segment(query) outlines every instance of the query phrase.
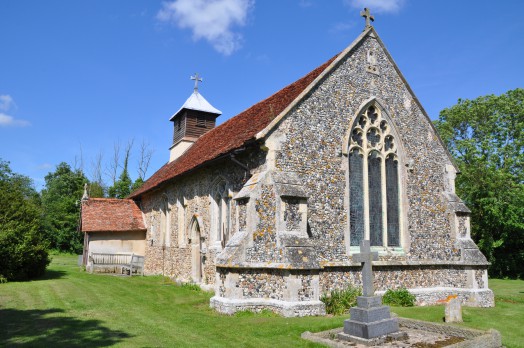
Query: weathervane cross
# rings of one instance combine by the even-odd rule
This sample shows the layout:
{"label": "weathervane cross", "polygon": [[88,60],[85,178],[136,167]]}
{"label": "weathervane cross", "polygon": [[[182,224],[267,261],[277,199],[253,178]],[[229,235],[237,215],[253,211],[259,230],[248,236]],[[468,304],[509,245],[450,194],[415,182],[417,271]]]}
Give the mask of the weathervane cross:
{"label": "weathervane cross", "polygon": [[197,91],[198,89],[198,82],[202,82],[203,80],[199,75],[198,73],[195,73],[195,76],[191,76],[190,79],[195,81],[194,90]]}
{"label": "weathervane cross", "polygon": [[371,252],[370,244],[370,240],[362,240],[360,243],[360,253],[354,254],[352,258],[353,261],[363,263],[362,274],[363,296],[368,297],[374,296],[373,281],[372,265],[372,261],[378,261],[378,252]]}
{"label": "weathervane cross", "polygon": [[364,10],[360,12],[360,15],[366,19],[366,28],[371,27],[371,25],[370,21],[374,21],[374,16],[370,14],[370,12],[368,8],[364,8]]}

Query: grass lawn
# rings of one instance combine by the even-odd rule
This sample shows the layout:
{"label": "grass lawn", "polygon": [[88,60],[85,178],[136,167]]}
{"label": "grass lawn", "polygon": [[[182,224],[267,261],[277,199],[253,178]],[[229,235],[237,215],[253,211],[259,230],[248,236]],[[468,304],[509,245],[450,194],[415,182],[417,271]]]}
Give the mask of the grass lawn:
{"label": "grass lawn", "polygon": [[[268,313],[257,314],[241,313],[234,316],[221,315],[208,308],[211,294],[165,283],[162,277],[120,277],[104,275],[92,275],[82,271],[76,264],[76,256],[55,255],[46,275],[41,279],[28,282],[13,282],[0,285],[0,346],[33,347],[117,346],[126,347],[182,347],[187,346],[216,347],[314,347],[319,346],[299,338],[303,331],[320,331],[342,326],[346,316],[331,317],[284,318]],[[465,308],[463,314],[465,326],[485,329],[492,327],[502,332],[504,344],[510,347],[522,347],[524,316],[524,281],[491,280],[490,285],[497,295],[497,307],[490,309]],[[443,315],[443,307],[393,308],[399,315],[438,322]]]}

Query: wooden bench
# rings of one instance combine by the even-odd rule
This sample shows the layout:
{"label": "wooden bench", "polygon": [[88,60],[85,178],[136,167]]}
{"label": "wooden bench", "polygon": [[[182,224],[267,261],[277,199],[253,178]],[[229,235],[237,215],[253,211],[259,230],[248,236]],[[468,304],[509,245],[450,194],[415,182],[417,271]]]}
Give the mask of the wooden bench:
{"label": "wooden bench", "polygon": [[145,257],[143,256],[132,254],[131,257],[131,261],[130,259],[129,265],[124,265],[122,268],[122,273],[127,272],[128,275],[132,275],[134,270],[138,275],[139,270],[142,276],[143,276],[143,272],[144,264]]}
{"label": "wooden bench", "polygon": [[90,265],[90,273],[93,273],[95,268],[103,268],[108,269],[113,268],[113,272],[116,273],[116,269],[120,268],[121,273],[127,272],[127,274],[132,275],[134,271],[138,274],[139,270],[141,275],[143,275],[144,260],[144,256],[137,255],[133,254],[124,254],[102,253],[90,253],[89,257]]}

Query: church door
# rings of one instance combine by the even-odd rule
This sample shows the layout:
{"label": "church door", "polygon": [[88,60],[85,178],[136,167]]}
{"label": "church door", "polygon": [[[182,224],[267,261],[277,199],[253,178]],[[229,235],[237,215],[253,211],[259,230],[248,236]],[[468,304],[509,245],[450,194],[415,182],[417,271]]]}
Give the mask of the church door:
{"label": "church door", "polygon": [[194,218],[191,225],[191,239],[192,261],[192,278],[195,283],[201,283],[202,281],[203,260],[202,245],[200,227],[197,219]]}

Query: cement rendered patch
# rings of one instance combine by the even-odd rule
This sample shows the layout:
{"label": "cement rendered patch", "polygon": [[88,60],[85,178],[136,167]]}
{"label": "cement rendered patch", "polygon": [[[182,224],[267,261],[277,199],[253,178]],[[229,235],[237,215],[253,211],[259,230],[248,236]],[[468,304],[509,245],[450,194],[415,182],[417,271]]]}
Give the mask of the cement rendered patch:
{"label": "cement rendered patch", "polygon": [[[403,318],[398,318],[399,322],[401,335],[396,335],[396,337],[384,337],[372,340],[367,340],[357,339],[353,341],[349,340],[340,339],[339,334],[343,333],[343,327],[333,329],[316,333],[312,333],[308,331],[302,333],[301,337],[307,340],[325,345],[329,347],[338,348],[356,347],[356,348],[379,347],[439,347],[462,348],[495,348],[502,347],[500,333],[492,329],[485,331],[476,330],[442,324],[433,323]],[[405,332],[407,338],[401,338]]]}

